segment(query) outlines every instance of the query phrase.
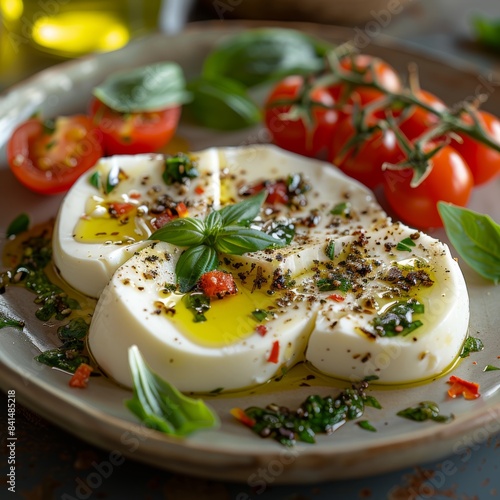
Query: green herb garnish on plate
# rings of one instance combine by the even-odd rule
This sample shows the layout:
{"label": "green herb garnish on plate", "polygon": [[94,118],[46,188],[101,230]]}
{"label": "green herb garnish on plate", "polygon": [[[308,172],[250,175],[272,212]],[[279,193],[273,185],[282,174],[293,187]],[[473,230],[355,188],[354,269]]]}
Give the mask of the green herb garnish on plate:
{"label": "green herb garnish on plate", "polygon": [[144,360],[137,346],[132,346],[129,350],[129,362],[134,385],[133,389],[134,393],[133,398],[125,402],[127,408],[139,418],[147,427],[158,430],[167,434],[181,437],[201,429],[216,428],[219,424],[218,416],[200,399],[195,399],[185,396],[169,383],[160,377],[150,369]]}

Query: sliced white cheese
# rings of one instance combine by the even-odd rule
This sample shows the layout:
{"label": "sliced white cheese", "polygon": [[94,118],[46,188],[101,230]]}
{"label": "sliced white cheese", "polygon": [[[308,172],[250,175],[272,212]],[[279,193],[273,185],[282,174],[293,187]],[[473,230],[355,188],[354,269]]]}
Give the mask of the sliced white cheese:
{"label": "sliced white cheese", "polygon": [[[349,380],[359,380],[372,375],[379,377],[378,383],[400,383],[412,382],[436,376],[452,366],[465,340],[469,318],[468,295],[463,277],[456,261],[452,258],[446,245],[426,235],[398,223],[379,228],[377,232],[366,232],[366,245],[358,248],[365,259],[379,262],[365,277],[359,277],[360,290],[345,292],[343,302],[327,300],[320,310],[308,344],[306,358],[315,368],[328,375]],[[413,298],[424,306],[424,314],[414,314],[413,319],[422,321],[422,325],[409,334],[390,337],[378,334],[373,322],[375,317],[384,313],[391,305]],[[409,250],[397,250],[397,244],[408,237],[416,246],[407,246]],[[427,283],[426,276],[433,280],[432,286]]]}

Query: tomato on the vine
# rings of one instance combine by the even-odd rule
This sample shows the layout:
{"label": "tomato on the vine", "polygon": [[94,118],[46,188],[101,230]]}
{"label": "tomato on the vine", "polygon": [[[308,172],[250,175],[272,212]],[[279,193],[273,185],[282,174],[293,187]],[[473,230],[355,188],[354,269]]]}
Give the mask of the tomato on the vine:
{"label": "tomato on the vine", "polygon": [[313,157],[319,156],[327,147],[334,135],[339,117],[338,111],[333,108],[335,101],[325,87],[312,85],[302,76],[294,75],[285,78],[276,85],[268,97],[265,106],[265,123],[273,142],[284,149],[306,156]]}
{"label": "tomato on the vine", "polygon": [[[340,65],[342,69],[358,74],[362,77],[362,81],[367,84],[371,84],[375,82],[388,92],[400,92],[402,87],[401,80],[395,69],[382,59],[365,54],[356,54],[344,57],[340,61]],[[348,104],[356,103],[361,106],[373,101],[384,96],[384,93],[370,86],[357,86],[351,89],[348,83],[338,83],[330,86],[329,90],[335,101]]]}
{"label": "tomato on the vine", "polygon": [[[355,124],[356,115],[347,115],[340,121],[335,135],[329,149],[329,159],[332,163],[340,168],[343,172],[373,189],[382,182],[382,166],[385,162],[396,163],[400,161],[403,155],[393,130],[389,128],[376,128],[366,133],[358,131]],[[367,119],[367,126],[373,126],[376,122],[376,118],[372,116]],[[361,142],[349,145],[357,136]]]}
{"label": "tomato on the vine", "polygon": [[[450,146],[446,145],[435,154],[430,161],[432,165],[430,172],[417,187],[411,187],[410,182],[414,173],[412,169],[394,170],[387,169],[383,171],[384,193],[390,206],[397,216],[409,225],[423,229],[443,226],[437,207],[437,202],[442,201],[452,203],[459,206],[466,206],[468,202],[473,186],[473,177],[467,164],[459,153]],[[432,143],[428,143],[424,148],[425,153],[431,150],[436,146]]]}
{"label": "tomato on the vine", "polygon": [[[476,185],[486,183],[500,173],[500,152],[493,149],[487,145],[478,141],[463,133],[456,134],[461,138],[461,142],[453,141],[452,145],[462,156],[468,164],[471,170]],[[500,146],[500,120],[490,113],[481,110],[476,112],[477,119],[480,125],[487,135]],[[463,119],[468,124],[472,123],[472,119],[469,115],[465,115]]]}
{"label": "tomato on the vine", "polygon": [[181,107],[177,105],[158,111],[130,113],[124,113],[113,110],[94,96],[90,105],[90,114],[102,133],[104,148],[106,155],[123,154],[133,154],[155,152],[168,143],[175,133],[181,113]]}
{"label": "tomato on the vine", "polygon": [[67,191],[83,173],[94,165],[103,154],[101,133],[94,125],[90,117],[82,115],[76,115],[68,117],[59,117],[54,120],[43,120],[39,118],[33,118],[28,120],[15,129],[7,145],[7,154],[9,166],[16,177],[23,185],[35,192],[43,194],[54,194]]}
{"label": "tomato on the vine", "polygon": [[[400,129],[408,139],[413,140],[420,136],[430,128],[438,124],[440,120],[438,115],[417,105],[412,105],[400,115],[400,121],[398,125]],[[433,94],[425,90],[417,90],[414,94],[417,99],[427,106],[435,110],[439,113],[446,110],[446,106],[443,101]]]}

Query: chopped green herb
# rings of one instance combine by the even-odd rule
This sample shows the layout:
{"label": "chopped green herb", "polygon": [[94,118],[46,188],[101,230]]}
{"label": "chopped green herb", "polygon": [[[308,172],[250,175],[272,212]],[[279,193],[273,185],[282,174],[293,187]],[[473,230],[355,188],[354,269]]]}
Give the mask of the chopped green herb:
{"label": "chopped green herb", "polygon": [[334,260],[335,254],[335,241],[331,240],[332,241],[329,241],[326,247],[325,252],[327,256],[330,260]]}
{"label": "chopped green herb", "polygon": [[[254,407],[247,408],[242,414],[238,411],[231,412],[244,423],[250,426],[253,432],[263,437],[270,437],[286,446],[292,446],[297,440],[309,443],[314,443],[316,434],[321,433],[329,434],[349,420],[354,420],[359,418],[363,415],[367,401],[366,390],[369,384],[365,380],[357,386],[353,386],[341,392],[337,397],[313,395],[308,397],[296,411],[274,404],[269,404],[266,408]],[[369,405],[374,406],[372,400]]]}
{"label": "chopped green herb", "polygon": [[495,371],[500,370],[500,367],[498,367],[488,364],[483,370],[483,372]]}
{"label": "chopped green herb", "polygon": [[188,155],[183,153],[178,153],[177,155],[171,156],[167,156],[165,159],[165,169],[162,175],[164,182],[168,185],[176,183],[186,183],[188,179],[199,177],[199,172],[197,167],[197,163]]}
{"label": "chopped green herb", "polygon": [[101,187],[101,176],[100,172],[96,171],[94,173],[90,175],[88,179],[90,184],[97,189],[100,189]]}
{"label": "chopped green herb", "polygon": [[129,350],[129,363],[133,379],[133,398],[125,402],[127,408],[139,418],[146,426],[160,431],[170,435],[185,436],[195,431],[205,428],[213,428],[219,426],[219,421],[217,415],[200,399],[189,398],[181,393],[173,386],[161,378],[148,367],[136,346],[132,346]]}
{"label": "chopped green herb", "polygon": [[67,318],[74,309],[79,309],[79,304],[60,288],[50,281],[44,270],[51,260],[52,254],[52,242],[51,237],[45,230],[39,235],[32,236],[22,243],[23,249],[20,265],[9,271],[10,278],[6,278],[7,274],[3,274],[2,281],[6,284],[11,283],[15,284],[22,283],[25,288],[32,291],[36,294],[34,302],[40,306],[34,315],[42,321],[47,321],[54,316],[58,321]]}
{"label": "chopped green herb", "polygon": [[30,222],[29,217],[26,213],[21,213],[13,220],[12,220],[7,229],[6,234],[8,238],[19,234],[27,230]]}
{"label": "chopped green herb", "polygon": [[352,288],[352,284],[351,280],[347,277],[341,274],[334,274],[328,278],[323,278],[318,280],[316,284],[320,291],[327,291],[340,290],[344,292],[348,291]]}
{"label": "chopped green herb", "polygon": [[377,432],[377,429],[371,424],[367,420],[357,421],[358,426],[365,430],[373,432]]}
{"label": "chopped green herb", "polygon": [[268,316],[268,315],[267,311],[261,309],[257,309],[253,311],[252,310],[252,314],[255,319],[260,322],[264,321]]}
{"label": "chopped green herb", "polygon": [[380,336],[392,337],[399,335],[405,336],[412,332],[424,324],[421,321],[412,319],[414,314],[424,314],[424,305],[415,300],[411,299],[407,301],[395,304],[389,308],[383,313],[374,318],[372,322],[375,328],[376,333]]}
{"label": "chopped green herb", "polygon": [[20,320],[17,320],[4,314],[0,311],[0,329],[6,327],[10,326],[20,328],[22,329],[24,326],[24,322]]}
{"label": "chopped green herb", "polygon": [[185,295],[184,299],[187,308],[193,311],[194,317],[194,322],[203,322],[207,320],[205,314],[210,308],[210,298],[202,293],[200,292],[193,292]]}
{"label": "chopped green herb", "polygon": [[414,241],[410,238],[409,237],[402,240],[397,244],[396,249],[399,251],[406,251],[411,252],[412,248],[410,247],[415,247],[416,245]]}
{"label": "chopped green herb", "polygon": [[210,390],[210,394],[215,395],[216,395],[222,392],[224,389],[223,387],[219,387],[215,389],[214,388],[211,392]]}
{"label": "chopped green herb", "polygon": [[89,328],[89,324],[81,317],[76,318],[72,319],[66,324],[58,328],[57,332],[59,339],[63,341],[74,340],[80,340],[84,339],[88,332]]}
{"label": "chopped green herb", "polygon": [[46,351],[35,357],[36,360],[42,363],[52,367],[58,368],[62,370],[74,373],[78,366],[82,363],[90,364],[90,358],[84,354],[84,342],[81,340],[71,340],[66,342],[60,347]]}
{"label": "chopped green herb", "polygon": [[122,176],[122,172],[120,168],[115,166],[110,169],[108,174],[105,186],[103,186],[105,194],[111,193],[118,185],[120,181]]}
{"label": "chopped green herb", "polygon": [[440,410],[437,404],[433,402],[429,401],[420,402],[417,406],[407,408],[398,412],[397,415],[404,418],[412,420],[422,422],[420,421],[432,420],[436,422],[443,423],[448,422],[454,418],[453,415],[447,416],[440,415]]}
{"label": "chopped green herb", "polygon": [[333,215],[340,215],[344,217],[349,218],[351,215],[351,204],[348,202],[341,202],[334,206],[330,212]]}
{"label": "chopped green herb", "polygon": [[465,340],[460,357],[462,358],[469,357],[470,353],[483,351],[484,345],[482,341],[478,338],[473,337],[469,337]]}

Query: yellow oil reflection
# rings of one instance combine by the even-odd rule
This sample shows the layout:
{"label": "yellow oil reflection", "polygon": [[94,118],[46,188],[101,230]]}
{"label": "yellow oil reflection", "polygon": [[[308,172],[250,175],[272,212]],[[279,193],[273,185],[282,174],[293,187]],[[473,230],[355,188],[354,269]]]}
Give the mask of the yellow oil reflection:
{"label": "yellow oil reflection", "polygon": [[115,50],[125,45],[130,39],[129,29],[120,20],[109,13],[66,12],[55,16],[49,16],[38,19],[33,26],[32,37],[34,42],[43,48],[70,54]]}

